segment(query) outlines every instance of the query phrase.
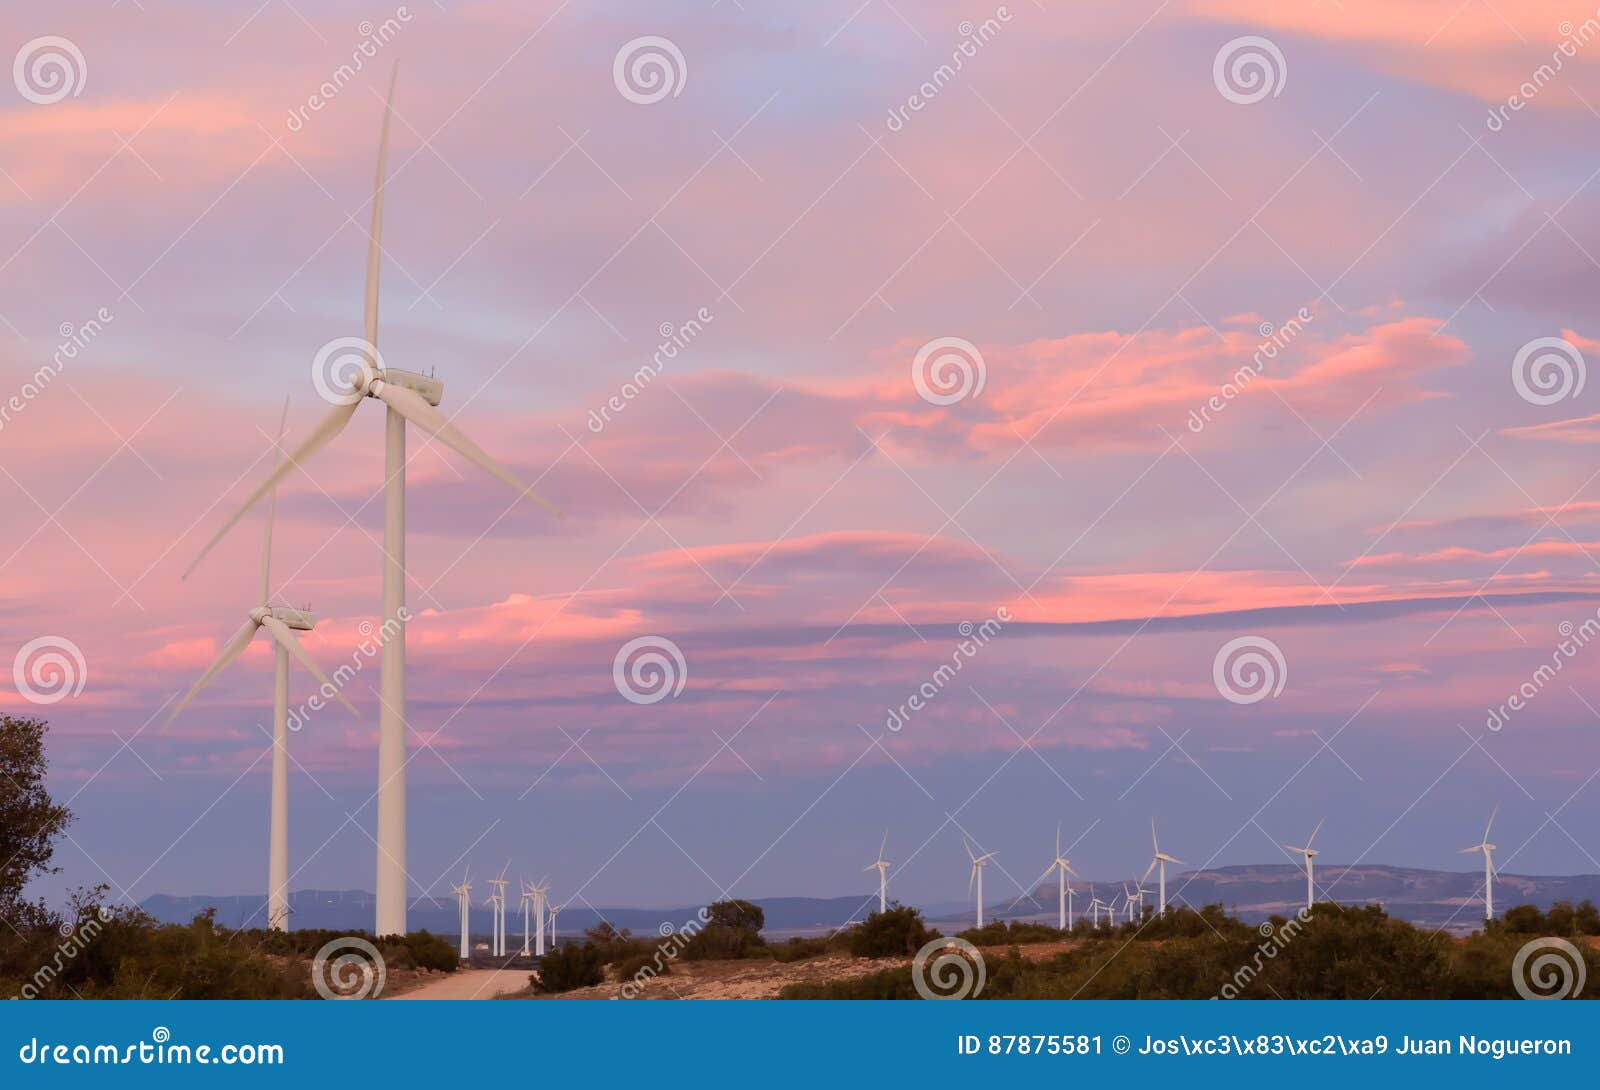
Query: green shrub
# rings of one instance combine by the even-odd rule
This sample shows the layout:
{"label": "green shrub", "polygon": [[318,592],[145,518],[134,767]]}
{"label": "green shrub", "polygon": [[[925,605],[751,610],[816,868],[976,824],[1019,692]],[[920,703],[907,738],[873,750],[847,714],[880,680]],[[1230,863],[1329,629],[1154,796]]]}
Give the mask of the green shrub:
{"label": "green shrub", "polygon": [[911,956],[930,940],[938,936],[938,932],[926,927],[918,909],[897,904],[883,912],[874,912],[849,932],[849,951],[853,956],[871,958]]}
{"label": "green shrub", "polygon": [[534,992],[546,994],[557,993],[604,983],[604,973],[598,949],[593,943],[568,942],[542,958],[537,972],[529,977]]}
{"label": "green shrub", "polygon": [[776,962],[787,963],[805,960],[826,954],[830,948],[830,941],[825,938],[814,938],[792,937],[784,943],[769,946],[768,949]]}

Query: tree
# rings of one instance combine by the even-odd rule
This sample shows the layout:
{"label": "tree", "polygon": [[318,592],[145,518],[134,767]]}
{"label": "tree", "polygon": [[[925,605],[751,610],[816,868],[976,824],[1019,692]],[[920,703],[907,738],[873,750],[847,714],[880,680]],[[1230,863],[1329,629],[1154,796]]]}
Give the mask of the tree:
{"label": "tree", "polygon": [[874,912],[850,932],[850,951],[852,956],[872,958],[912,956],[927,942],[937,934],[925,926],[918,909],[896,904],[882,912]]}
{"label": "tree", "polygon": [[718,926],[736,929],[759,931],[764,928],[764,911],[757,905],[749,901],[741,900],[729,900],[713,903],[707,907],[708,926]]}
{"label": "tree", "polygon": [[32,877],[57,871],[51,865],[54,843],[72,819],[68,809],[55,803],[45,787],[47,760],[44,751],[44,737],[48,727],[43,719],[0,715],[0,913],[20,901],[23,889]]}

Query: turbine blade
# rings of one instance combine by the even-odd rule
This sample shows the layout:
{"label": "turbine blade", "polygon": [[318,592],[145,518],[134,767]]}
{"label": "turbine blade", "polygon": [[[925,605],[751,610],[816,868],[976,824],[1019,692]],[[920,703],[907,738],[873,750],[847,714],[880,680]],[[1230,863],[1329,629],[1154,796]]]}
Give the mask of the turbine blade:
{"label": "turbine blade", "polygon": [[287,457],[280,461],[256,489],[252,491],[243,503],[205,545],[183,574],[185,580],[208,553],[254,504],[273,491],[290,470],[305,461],[339,434],[353,414],[359,401],[346,405],[334,406],[318,425]]}
{"label": "turbine blade", "polygon": [[1150,875],[1156,868],[1158,860],[1153,858],[1147,870],[1141,878],[1140,883],[1142,886],[1143,881],[1147,880]]}
{"label": "turbine blade", "polygon": [[[276,503],[276,489],[274,488],[269,498],[268,510],[264,534],[262,557],[262,592],[261,605],[267,606],[270,596],[270,571],[271,545]],[[280,419],[280,424],[274,448],[275,453],[281,451],[289,403],[289,399],[286,395]]]}
{"label": "turbine blade", "polygon": [[381,126],[379,150],[375,180],[366,269],[364,307],[364,332],[366,341],[375,347],[377,338],[382,219],[389,135],[394,90],[398,69],[398,61],[393,68]]}
{"label": "turbine blade", "polygon": [[316,663],[295,637],[291,629],[276,617],[269,614],[263,618],[261,623],[287,651],[311,673],[322,686],[333,690],[335,698],[354,716],[360,717],[355,708],[329,680]]}
{"label": "turbine blade", "polygon": [[380,388],[377,396],[410,422],[422,428],[442,443],[536,502],[558,518],[565,516],[554,504],[533,492],[508,469],[489,455],[462,432],[442,413],[414,391],[386,382]]}
{"label": "turbine blade", "polygon": [[1050,874],[1056,868],[1056,864],[1052,863],[1041,875],[1036,881],[1029,886],[1029,892],[1044,882]]}
{"label": "turbine blade", "polygon": [[1498,811],[1498,803],[1492,811],[1486,826],[1482,842],[1487,843],[1489,838],[1489,833]]}
{"label": "turbine blade", "polygon": [[1152,839],[1153,849],[1158,855],[1160,852],[1159,845],[1157,840],[1155,819],[1152,817],[1151,821]]}
{"label": "turbine blade", "polygon": [[250,619],[223,645],[217,658],[193,685],[172,712],[163,726],[163,732],[197,693],[205,685],[243,652],[254,636],[258,625],[254,619]]}
{"label": "turbine blade", "polygon": [[1070,865],[1063,862],[1062,866],[1066,873],[1074,877],[1078,877],[1075,871]]}
{"label": "turbine blade", "polygon": [[966,852],[975,863],[976,860],[976,856],[973,852],[969,841],[964,836],[963,841],[963,845]]}
{"label": "turbine blade", "polygon": [[1325,818],[1319,820],[1311,835],[1308,839],[1307,843],[1305,847],[1309,849],[1314,841],[1315,837],[1320,830],[1325,820]]}
{"label": "turbine blade", "polygon": [[883,860],[884,854],[886,847],[887,835],[888,831],[886,828],[880,846],[880,850],[877,856],[877,860]]}

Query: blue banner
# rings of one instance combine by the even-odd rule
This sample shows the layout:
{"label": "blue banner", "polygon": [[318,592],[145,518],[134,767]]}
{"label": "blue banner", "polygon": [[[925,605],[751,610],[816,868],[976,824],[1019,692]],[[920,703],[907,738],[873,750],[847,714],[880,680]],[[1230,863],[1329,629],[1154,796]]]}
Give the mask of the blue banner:
{"label": "blue banner", "polygon": [[1519,1077],[1593,1077],[1598,1005],[1573,1002],[767,1002],[132,1002],[15,1002],[0,1008],[0,1085],[256,1083],[288,1077],[416,1085],[423,1080],[527,1079],[706,1087],[735,1076],[769,1085],[810,1085],[827,1078],[950,1081],[964,1076],[1198,1078],[1271,1076],[1296,1079],[1296,1085],[1341,1085],[1379,1071],[1386,1077],[1448,1077],[1455,1088]]}

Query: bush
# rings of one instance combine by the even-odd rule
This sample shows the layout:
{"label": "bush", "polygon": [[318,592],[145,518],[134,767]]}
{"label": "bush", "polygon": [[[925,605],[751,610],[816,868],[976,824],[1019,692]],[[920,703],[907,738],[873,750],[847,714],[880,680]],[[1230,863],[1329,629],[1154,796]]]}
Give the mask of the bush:
{"label": "bush", "polygon": [[592,942],[569,942],[541,958],[538,971],[530,977],[530,983],[535,993],[552,994],[604,983],[604,973],[598,948]]}
{"label": "bush", "polygon": [[764,911],[752,902],[741,900],[730,900],[714,903],[708,906],[706,912],[708,927],[720,927],[738,930],[752,930],[758,932],[764,928]]}
{"label": "bush", "polygon": [[621,983],[635,978],[641,971],[648,970],[648,976],[670,975],[672,959],[655,950],[651,951],[626,958],[615,963],[614,968],[617,980]]}
{"label": "bush", "polygon": [[856,957],[872,958],[910,956],[939,934],[925,926],[919,910],[897,904],[885,911],[873,913],[850,932],[850,953]]}
{"label": "bush", "polygon": [[830,941],[825,938],[811,938],[793,937],[784,943],[767,947],[776,962],[787,963],[805,960],[826,954],[830,948]]}
{"label": "bush", "polygon": [[1006,946],[1024,943],[1059,942],[1071,938],[1071,933],[1041,924],[1013,921],[998,921],[985,925],[983,929],[972,928],[959,932],[957,936],[978,946]]}

